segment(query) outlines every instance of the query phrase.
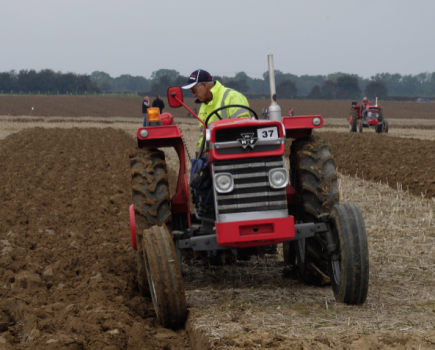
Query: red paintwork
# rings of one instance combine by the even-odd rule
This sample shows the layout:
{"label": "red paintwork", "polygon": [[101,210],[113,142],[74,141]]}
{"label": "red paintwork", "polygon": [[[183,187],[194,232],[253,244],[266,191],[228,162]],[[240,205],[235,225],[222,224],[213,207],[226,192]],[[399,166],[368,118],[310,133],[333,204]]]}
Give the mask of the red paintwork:
{"label": "red paintwork", "polygon": [[[216,236],[218,245],[241,248],[246,247],[262,246],[279,243],[293,239],[295,236],[294,219],[293,215],[286,218],[281,218],[243,221],[223,223],[216,222]],[[258,228],[255,233],[254,228]]]}
{"label": "red paintwork", "polygon": [[[323,118],[319,115],[312,116],[303,116],[283,117],[282,122],[286,130],[286,138],[290,138],[294,139],[311,135],[312,129],[321,128],[324,123]],[[316,117],[320,119],[321,123],[316,127],[311,121]]]}
{"label": "red paintwork", "polygon": [[131,236],[132,242],[132,246],[133,250],[137,250],[136,228],[135,217],[134,209],[134,205],[132,204],[129,208],[130,224]]}
{"label": "red paintwork", "polygon": [[162,125],[175,125],[173,116],[169,113],[162,113],[160,116],[161,121]]}
{"label": "red paintwork", "polygon": [[[209,128],[211,133],[210,142],[216,142],[216,130],[229,129],[236,127],[254,126],[258,128],[272,126],[277,126],[278,130],[278,137],[283,138],[283,131],[282,124],[276,121],[270,120],[258,120],[247,118],[240,118],[236,119],[229,119],[216,121],[209,125]],[[263,157],[274,156],[283,156],[285,149],[285,145],[281,144],[279,149],[273,151],[259,152],[255,152],[247,154],[242,153],[236,154],[221,155],[214,149],[209,149],[209,158],[210,162],[226,160],[234,160],[238,159]]]}
{"label": "red paintwork", "polygon": [[[179,173],[176,193],[171,201],[172,213],[175,214],[187,214],[189,227],[191,227],[190,216],[190,208],[189,193],[186,153],[185,146],[178,126],[175,125],[161,126],[139,128],[137,132],[138,144],[138,148],[149,148],[172,147],[176,150],[180,163]],[[141,129],[146,129],[150,134],[144,139],[140,134]]]}
{"label": "red paintwork", "polygon": [[296,196],[297,194],[295,190],[291,185],[287,185],[286,190],[286,197],[288,205],[293,205],[297,204],[297,198]]}

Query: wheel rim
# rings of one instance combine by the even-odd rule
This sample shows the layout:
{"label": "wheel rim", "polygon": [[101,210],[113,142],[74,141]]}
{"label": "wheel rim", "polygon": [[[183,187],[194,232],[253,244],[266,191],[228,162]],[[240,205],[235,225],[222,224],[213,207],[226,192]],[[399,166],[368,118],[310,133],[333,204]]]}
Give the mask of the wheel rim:
{"label": "wheel rim", "polygon": [[301,262],[302,263],[304,263],[305,259],[305,238],[303,238],[298,240],[298,246],[300,254]]}
{"label": "wheel rim", "polygon": [[151,296],[152,294],[152,299],[155,309],[157,315],[158,315],[158,311],[157,298],[155,287],[151,272],[150,271],[150,266],[146,255],[144,251],[144,255],[147,273],[149,281]]}

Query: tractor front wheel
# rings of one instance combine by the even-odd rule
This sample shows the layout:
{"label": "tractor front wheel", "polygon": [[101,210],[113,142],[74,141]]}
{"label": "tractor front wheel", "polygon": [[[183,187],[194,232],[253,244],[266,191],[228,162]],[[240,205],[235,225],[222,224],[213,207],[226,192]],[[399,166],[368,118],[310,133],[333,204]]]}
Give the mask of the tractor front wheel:
{"label": "tractor front wheel", "polygon": [[389,125],[387,120],[384,120],[383,125],[383,131],[384,133],[388,133]]}
{"label": "tractor front wheel", "polygon": [[357,206],[348,204],[334,206],[331,213],[329,222],[334,242],[337,248],[335,252],[337,259],[333,260],[329,256],[329,270],[332,288],[337,301],[353,305],[364,303],[367,297],[369,277],[369,256],[367,239],[364,220],[361,211]]}
{"label": "tractor front wheel", "polygon": [[187,316],[187,305],[181,271],[173,241],[166,227],[156,225],[143,232],[143,255],[150,288],[151,296],[158,319],[164,328],[168,328],[177,329],[184,326]]}
{"label": "tractor front wheel", "polygon": [[[290,178],[292,186],[296,191],[301,201],[300,206],[302,206],[299,214],[295,217],[297,221],[306,223],[317,222],[319,214],[329,213],[335,205],[339,204],[339,193],[334,161],[329,143],[317,136],[294,140],[291,146],[290,163]],[[328,274],[328,257],[325,238],[321,234],[316,236],[299,240],[294,242],[299,275],[305,283],[316,285],[328,285],[330,281]]]}
{"label": "tractor front wheel", "polygon": [[357,122],[357,132],[362,133],[363,131],[363,126],[362,121],[360,118]]}
{"label": "tractor front wheel", "polygon": [[167,173],[164,152],[157,150],[140,149],[135,153],[130,156],[132,182],[132,201],[134,206],[136,230],[137,248],[136,254],[137,266],[137,278],[138,288],[142,296],[150,297],[150,293],[142,250],[143,231],[151,226],[156,225],[168,224],[171,219]]}

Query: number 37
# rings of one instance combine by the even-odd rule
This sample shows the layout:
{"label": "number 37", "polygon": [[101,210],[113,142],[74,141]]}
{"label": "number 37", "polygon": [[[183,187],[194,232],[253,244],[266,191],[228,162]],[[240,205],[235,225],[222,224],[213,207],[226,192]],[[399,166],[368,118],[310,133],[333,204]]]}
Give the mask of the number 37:
{"label": "number 37", "polygon": [[273,135],[273,131],[275,130],[271,129],[273,130],[268,130],[262,131],[262,136],[263,138],[272,137]]}

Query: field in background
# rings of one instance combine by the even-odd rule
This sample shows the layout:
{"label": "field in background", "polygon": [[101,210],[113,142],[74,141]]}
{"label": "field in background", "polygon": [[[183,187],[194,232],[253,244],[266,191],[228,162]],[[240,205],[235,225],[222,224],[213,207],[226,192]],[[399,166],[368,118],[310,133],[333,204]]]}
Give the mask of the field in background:
{"label": "field in background", "polygon": [[[84,116],[107,117],[141,117],[141,97],[96,97],[52,96],[0,96],[0,115],[7,116]],[[289,108],[293,109],[296,115],[321,115],[325,118],[348,118],[351,105],[351,101],[335,100],[331,101],[315,100],[279,100],[283,115],[287,115]],[[435,103],[399,102],[386,101],[382,103],[386,119],[435,119]],[[249,101],[251,107],[261,116],[261,108],[267,108],[270,104],[269,100],[253,99]],[[166,105],[165,112],[169,112],[176,117],[185,117],[189,113],[182,108],[173,109],[168,106],[166,98],[162,98]],[[185,101],[189,107],[199,110],[200,104],[195,104],[193,98],[187,97]],[[190,91],[184,95],[190,97]],[[32,106],[36,109],[31,110]]]}

